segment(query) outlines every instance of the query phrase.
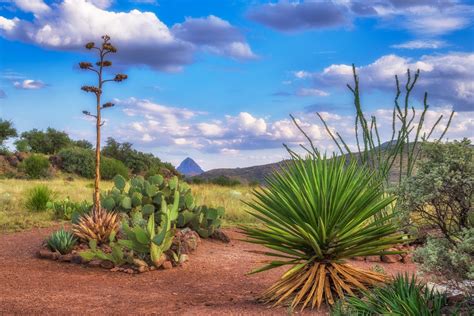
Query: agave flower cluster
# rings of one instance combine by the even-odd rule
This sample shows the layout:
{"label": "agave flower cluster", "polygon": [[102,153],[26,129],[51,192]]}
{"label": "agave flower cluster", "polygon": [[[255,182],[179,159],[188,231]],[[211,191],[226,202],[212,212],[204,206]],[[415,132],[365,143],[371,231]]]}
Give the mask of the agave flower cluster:
{"label": "agave flower cluster", "polygon": [[385,280],[385,276],[375,272],[362,270],[349,265],[343,260],[357,256],[366,256],[395,253],[385,250],[396,244],[402,243],[404,236],[397,234],[397,226],[390,220],[395,214],[383,211],[395,199],[384,193],[382,184],[371,171],[361,166],[355,161],[347,161],[345,156],[328,158],[322,157],[301,158],[295,157],[281,170],[268,179],[266,187],[254,191],[255,199],[249,203],[250,213],[263,223],[263,227],[242,227],[249,241],[270,248],[264,254],[276,259],[259,269],[252,271],[254,273],[287,265],[291,267],[275,284],[262,294],[262,301],[272,302],[276,305],[289,302],[292,307],[302,304],[302,308],[320,306],[323,301],[333,304],[337,295],[341,298],[360,289],[364,290]]}

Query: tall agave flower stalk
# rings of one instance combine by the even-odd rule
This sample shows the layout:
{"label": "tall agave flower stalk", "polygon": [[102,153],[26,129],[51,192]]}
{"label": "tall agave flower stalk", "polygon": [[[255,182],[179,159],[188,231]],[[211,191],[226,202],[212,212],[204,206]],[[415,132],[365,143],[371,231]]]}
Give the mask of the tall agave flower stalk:
{"label": "tall agave flower stalk", "polygon": [[94,194],[94,212],[100,210],[100,169],[101,157],[100,153],[101,137],[101,127],[106,123],[102,119],[102,110],[113,107],[114,103],[108,102],[102,104],[102,96],[105,82],[122,82],[129,77],[125,74],[116,74],[114,78],[105,79],[105,68],[112,66],[112,62],[106,59],[109,54],[113,54],[117,52],[117,48],[113,46],[108,35],[103,35],[101,46],[96,46],[94,42],[90,42],[85,45],[85,48],[89,50],[96,50],[98,56],[98,60],[95,64],[95,66],[89,62],[80,62],[79,67],[84,70],[93,71],[97,76],[97,86],[90,86],[86,85],[81,87],[83,91],[94,94],[96,98],[94,114],[89,111],[84,110],[82,114],[94,118],[96,123],[96,135],[95,158],[95,171]]}
{"label": "tall agave flower stalk", "polygon": [[265,246],[269,250],[260,252],[275,259],[251,273],[255,273],[283,266],[290,266],[276,283],[261,295],[262,301],[276,305],[289,303],[293,308],[300,304],[303,310],[306,306],[319,307],[325,301],[332,305],[337,297],[343,298],[347,294],[352,294],[358,290],[364,290],[373,285],[385,281],[384,275],[370,271],[365,271],[348,265],[344,260],[352,257],[377,255],[398,253],[386,250],[403,242],[404,236],[397,233],[398,229],[390,220],[395,215],[383,211],[395,198],[384,193],[383,184],[373,171],[360,165],[356,160],[347,161],[345,157],[319,158],[310,156],[306,158],[294,157],[282,169],[267,179],[267,186],[254,191],[254,199],[248,203],[250,213],[262,222],[263,227],[242,227],[248,242]]}

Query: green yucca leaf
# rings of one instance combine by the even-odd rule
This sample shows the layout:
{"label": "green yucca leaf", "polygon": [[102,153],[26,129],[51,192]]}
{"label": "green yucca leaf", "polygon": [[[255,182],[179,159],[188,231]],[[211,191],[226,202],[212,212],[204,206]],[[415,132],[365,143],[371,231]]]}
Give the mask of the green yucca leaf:
{"label": "green yucca leaf", "polygon": [[382,182],[378,180],[372,171],[360,165],[354,160],[349,161],[346,157],[318,158],[302,158],[295,157],[290,161],[285,163],[284,167],[268,178],[266,187],[253,191],[254,199],[247,203],[249,214],[262,221],[262,228],[242,227],[249,242],[262,245],[273,250],[267,255],[275,257],[281,252],[281,258],[289,261],[276,261],[262,268],[266,270],[286,264],[292,265],[301,260],[294,268],[303,266],[313,259],[320,262],[341,260],[362,255],[366,256],[385,254],[387,249],[404,241],[402,235],[397,234],[397,228],[392,220],[396,213],[387,214],[385,210],[395,199],[384,193]]}

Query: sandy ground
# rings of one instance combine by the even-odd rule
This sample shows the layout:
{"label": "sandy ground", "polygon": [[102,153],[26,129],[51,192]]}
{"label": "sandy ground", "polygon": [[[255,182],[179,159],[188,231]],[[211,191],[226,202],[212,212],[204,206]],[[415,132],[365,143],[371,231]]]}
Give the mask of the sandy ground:
{"label": "sandy ground", "polygon": [[[112,314],[116,315],[131,314],[176,315],[285,315],[290,312],[285,308],[270,309],[255,300],[256,296],[278,278],[281,271],[270,271],[250,276],[245,273],[257,266],[265,257],[247,251],[261,248],[237,240],[243,236],[232,230],[225,230],[233,240],[230,244],[209,240],[203,241],[197,251],[190,255],[190,260],[185,266],[168,270],[161,270],[135,275],[131,275],[78,265],[51,261],[37,258],[36,253],[42,242],[54,228],[47,228],[28,231],[0,236],[0,314]],[[378,263],[387,273],[410,272],[416,270],[414,265]],[[327,311],[322,309],[318,311],[306,311],[302,314],[326,315]],[[354,265],[371,267],[373,263],[354,261]]]}

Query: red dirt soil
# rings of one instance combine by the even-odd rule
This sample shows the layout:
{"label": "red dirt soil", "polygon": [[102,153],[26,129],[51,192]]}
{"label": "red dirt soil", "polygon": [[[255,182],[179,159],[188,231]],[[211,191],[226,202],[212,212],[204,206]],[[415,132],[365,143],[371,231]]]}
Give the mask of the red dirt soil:
{"label": "red dirt soil", "polygon": [[[229,245],[218,241],[204,240],[196,251],[190,255],[190,261],[182,267],[132,275],[68,263],[51,261],[37,258],[36,254],[42,242],[54,228],[47,228],[28,231],[0,236],[0,314],[102,314],[211,315],[288,315],[288,309],[284,308],[271,309],[256,301],[255,297],[279,277],[283,270],[266,272],[250,276],[244,275],[250,270],[260,265],[265,256],[252,253],[246,250],[262,250],[259,246],[251,245],[238,240],[243,236],[234,230],[225,230],[233,240]],[[387,273],[414,272],[416,267],[412,264],[392,264],[378,263]],[[323,308],[319,311],[306,311],[302,314],[327,315],[327,309]],[[369,268],[375,264],[368,262],[353,261],[354,265]]]}

